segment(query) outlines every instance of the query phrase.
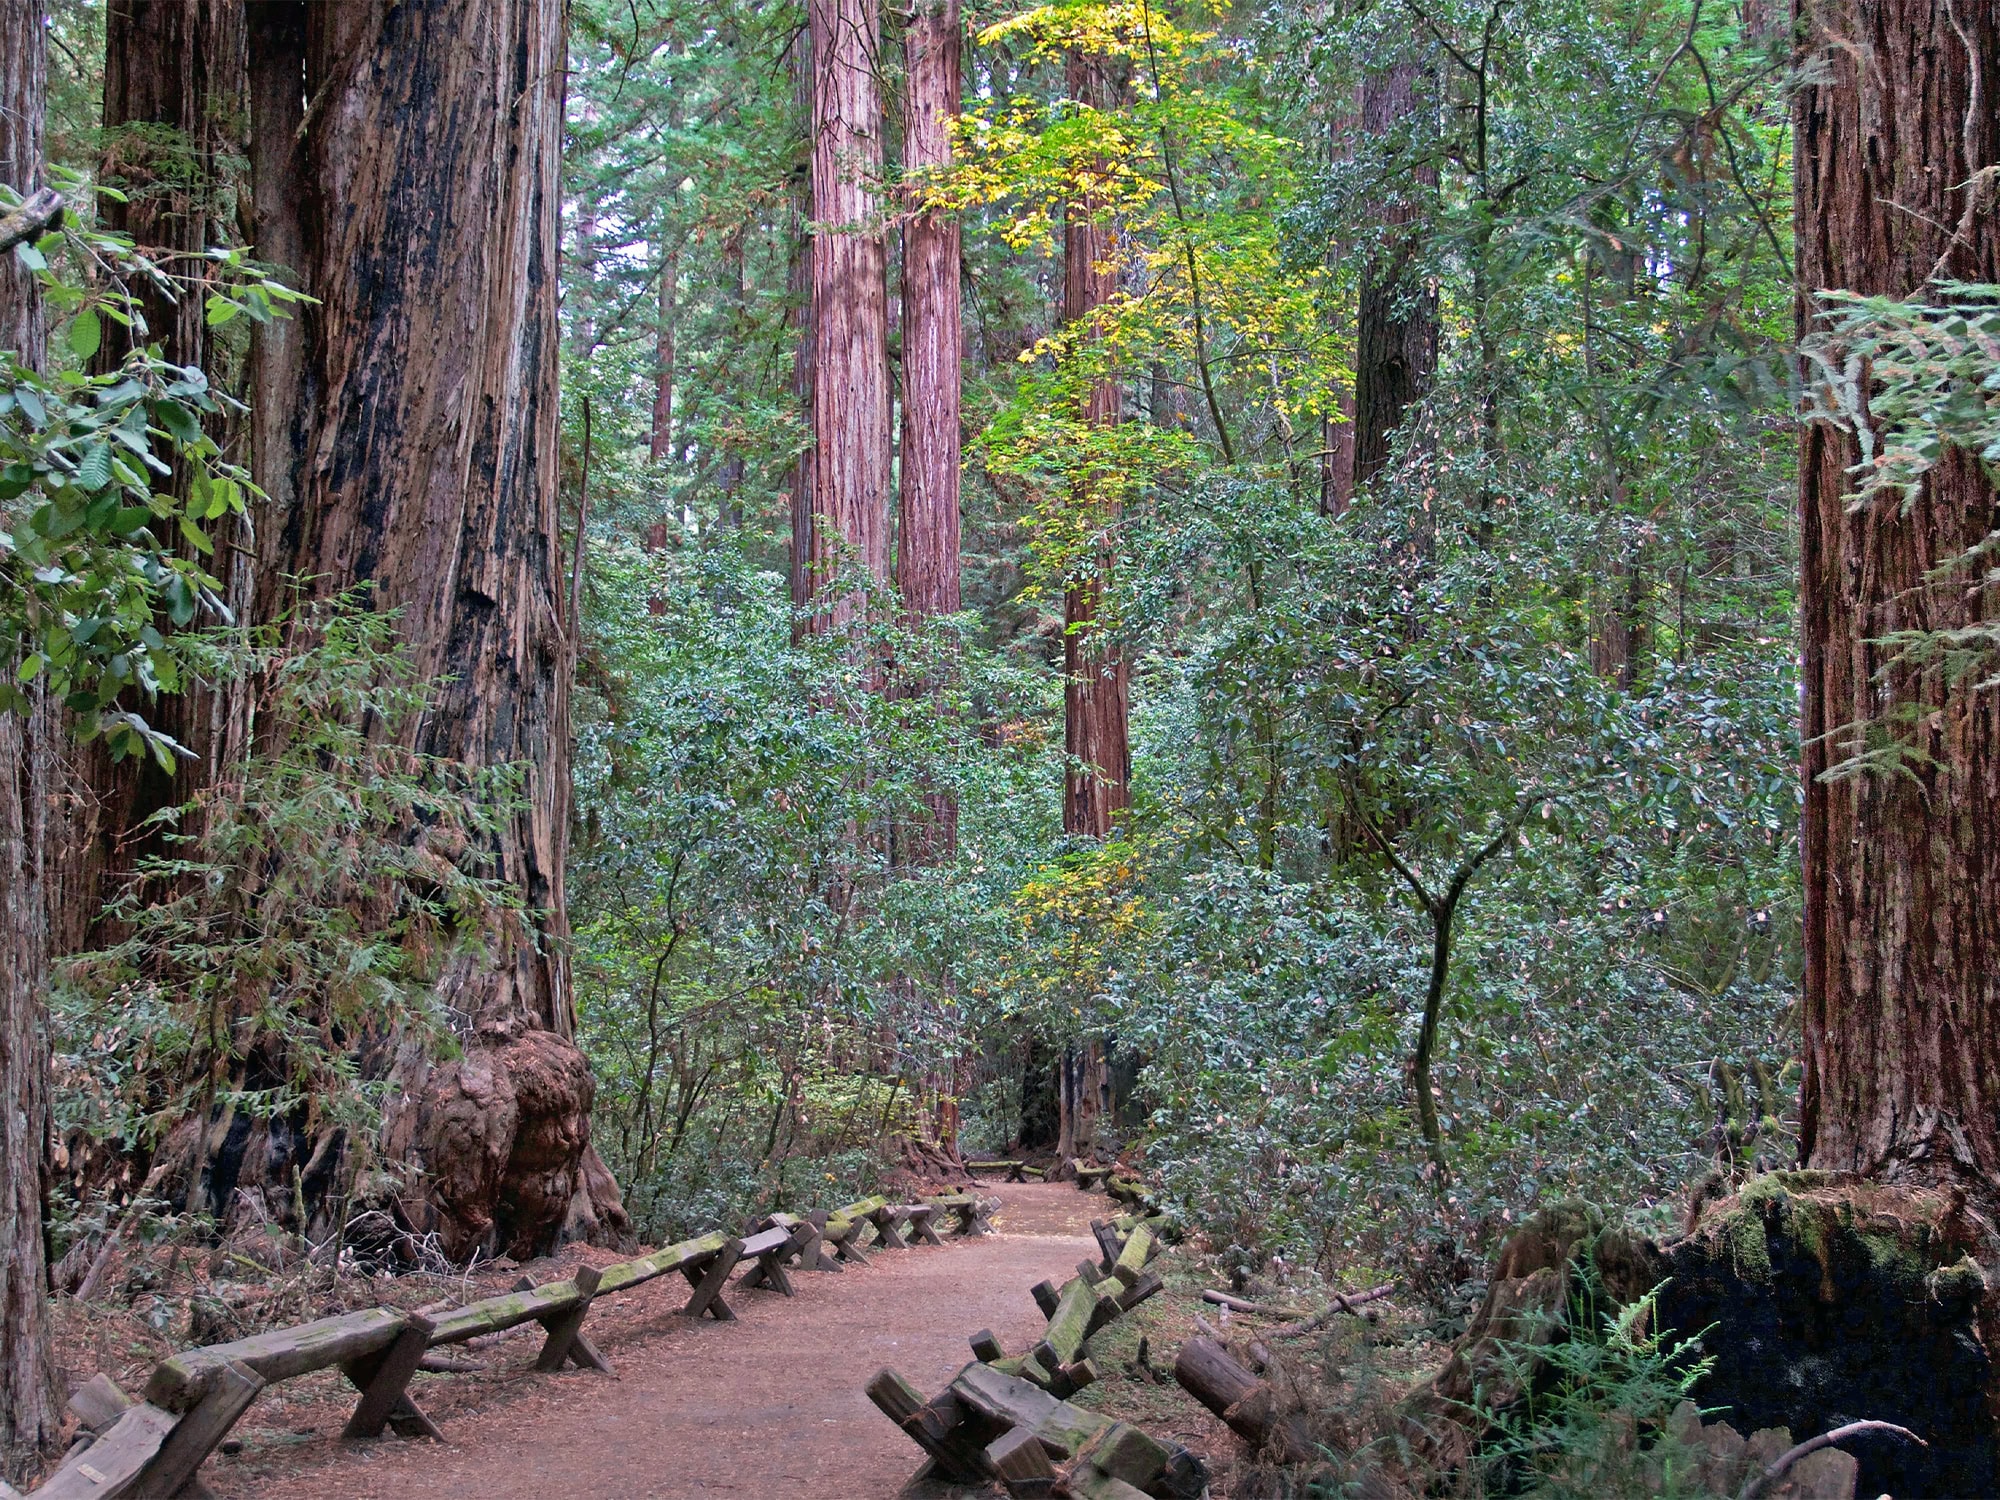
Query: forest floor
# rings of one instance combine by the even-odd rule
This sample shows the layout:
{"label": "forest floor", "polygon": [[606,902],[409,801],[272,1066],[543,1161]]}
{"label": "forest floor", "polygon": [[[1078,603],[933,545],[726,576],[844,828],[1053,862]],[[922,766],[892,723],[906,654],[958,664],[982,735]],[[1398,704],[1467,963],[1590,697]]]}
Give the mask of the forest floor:
{"label": "forest floor", "polygon": [[[350,1447],[336,1438],[352,1399],[331,1377],[316,1401],[304,1380],[283,1388],[299,1395],[279,1406],[266,1397],[238,1429],[243,1451],[210,1459],[203,1476],[222,1500],[388,1500],[392,1497],[481,1495],[530,1500],[685,1500],[695,1497],[764,1497],[790,1490],[851,1500],[938,1499],[962,1492],[908,1484],[923,1455],[871,1405],[863,1389],[878,1368],[892,1366],[926,1393],[938,1389],[969,1359],[968,1335],[987,1326],[1012,1350],[1039,1336],[1044,1323],[1027,1289],[1045,1277],[1061,1282],[1094,1248],[1087,1224],[1107,1203],[1068,1184],[995,1187],[1003,1202],[992,1237],[880,1254],[842,1274],[797,1273],[795,1298],[731,1288],[734,1323],[687,1322],[671,1289],[610,1300],[592,1312],[591,1333],[617,1369],[614,1378],[576,1370],[553,1376],[533,1374],[536,1339],[524,1337],[484,1353],[491,1369],[481,1376],[419,1375],[411,1393],[446,1431],[446,1445],[392,1438]],[[1182,1398],[1190,1443],[1213,1437],[1206,1414]]]}

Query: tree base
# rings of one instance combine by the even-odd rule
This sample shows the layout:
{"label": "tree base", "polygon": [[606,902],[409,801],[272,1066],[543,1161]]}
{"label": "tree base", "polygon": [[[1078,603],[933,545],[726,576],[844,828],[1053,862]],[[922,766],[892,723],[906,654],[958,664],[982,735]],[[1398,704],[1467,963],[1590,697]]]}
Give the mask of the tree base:
{"label": "tree base", "polygon": [[1840,1445],[1860,1461],[1858,1494],[1914,1497],[2000,1494],[2000,1387],[1992,1355],[2000,1301],[1981,1265],[2000,1265],[1993,1228],[1955,1191],[1883,1185],[1823,1172],[1782,1172],[1754,1179],[1728,1198],[1697,1203],[1690,1232],[1677,1242],[1643,1246],[1619,1279],[1669,1280],[1658,1304],[1663,1324],[1701,1338],[1716,1364],[1694,1395],[1742,1431],[1785,1425],[1800,1439],[1863,1418],[1899,1423],[1926,1440],[1925,1448],[1885,1435],[1863,1435]]}

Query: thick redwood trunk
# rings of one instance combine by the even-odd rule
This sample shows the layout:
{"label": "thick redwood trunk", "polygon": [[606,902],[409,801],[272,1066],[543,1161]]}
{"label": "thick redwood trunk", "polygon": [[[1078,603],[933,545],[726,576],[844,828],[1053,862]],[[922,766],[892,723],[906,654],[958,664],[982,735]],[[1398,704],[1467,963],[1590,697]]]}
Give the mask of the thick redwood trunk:
{"label": "thick redwood trunk", "polygon": [[[2000,590],[1962,569],[1940,582],[1925,576],[1987,536],[2000,500],[1969,455],[1949,454],[1906,510],[1887,498],[1850,511],[1851,468],[1861,456],[1846,434],[1815,424],[1801,433],[1804,694],[1805,1052],[1801,1148],[1813,1166],[1923,1177],[1966,1174],[1991,1194],[2000,1188],[2000,693],[1947,684],[1939,673],[1883,668],[1889,654],[1872,642],[1897,630],[1944,630],[2000,617]],[[1991,5],[1935,0],[1800,0],[1801,32],[1818,69],[1796,96],[1796,230],[1801,286],[1914,297],[1932,276],[2000,282],[2000,230],[1990,178],[2000,153],[2000,16]],[[1923,706],[1907,732],[1923,758],[1902,775],[1870,774],[1826,784],[1819,775],[1848,749],[1844,726],[1880,719],[1902,705]]]}
{"label": "thick redwood trunk", "polygon": [[813,454],[805,581],[816,601],[814,629],[830,631],[855,617],[859,602],[850,590],[828,591],[843,571],[861,568],[872,585],[887,581],[892,418],[887,344],[888,316],[885,250],[877,196],[883,161],[878,10],[872,0],[808,0],[811,59],[811,333],[814,345],[811,406]]}
{"label": "thick redwood trunk", "polygon": [[[960,610],[960,480],[962,349],[959,225],[949,212],[913,212],[904,229],[903,284],[902,435],[897,536],[897,577],[905,619],[912,625]],[[959,14],[957,0],[938,0],[912,16],[903,33],[908,97],[903,156],[906,171],[919,180],[949,168],[952,158],[951,127],[959,112],[961,93]],[[957,805],[947,791],[928,796],[929,815],[923,826],[899,831],[898,857],[924,862],[948,855],[955,846]],[[931,690],[925,681],[906,678],[897,689],[915,696]]]}
{"label": "thick redwood trunk", "polygon": [[[0,1477],[24,1483],[59,1437],[61,1422],[50,1356],[43,1229],[48,1116],[48,1058],[42,1012],[48,933],[43,875],[50,715],[0,713]],[[46,74],[44,0],[0,0],[0,180],[25,194],[40,187]],[[34,280],[11,254],[0,258],[0,345],[38,367],[45,342],[41,302]],[[18,662],[0,659],[0,669],[13,673]]]}
{"label": "thick redwood trunk", "polygon": [[[1069,763],[1065,774],[1064,827],[1068,833],[1108,838],[1117,816],[1129,805],[1129,669],[1122,650],[1102,632],[1099,619],[1103,590],[1114,560],[1108,542],[1099,547],[1094,571],[1071,581],[1065,594],[1065,745]],[[1116,295],[1117,281],[1109,230],[1096,204],[1086,201],[1071,206],[1065,221],[1063,319],[1070,325],[1083,324],[1091,335],[1096,313]],[[1065,69],[1071,99],[1105,111],[1113,104],[1114,86],[1107,59],[1073,52]],[[1091,528],[1107,535],[1117,520],[1115,504],[1087,476],[1078,482],[1071,501],[1088,517]],[[1120,420],[1120,391],[1114,380],[1095,384],[1086,400],[1085,422],[1110,426]]]}
{"label": "thick redwood trunk", "polygon": [[[1429,386],[1437,362],[1437,291],[1413,266],[1415,245],[1409,227],[1420,215],[1420,194],[1436,189],[1436,167],[1421,164],[1407,175],[1415,192],[1392,191],[1380,209],[1386,239],[1365,268],[1359,299],[1351,453],[1347,456],[1353,486],[1367,485],[1388,462],[1391,437]],[[1361,91],[1362,129],[1381,138],[1407,126],[1421,106],[1422,65],[1411,58],[1365,76]]]}
{"label": "thick redwood trunk", "polygon": [[[911,215],[904,229],[903,298],[903,397],[897,577],[906,615],[913,622],[959,610],[961,386],[962,342],[960,282],[960,230],[954,214],[924,211]],[[909,174],[932,174],[949,168],[952,159],[951,126],[959,111],[961,83],[959,22],[957,0],[938,0],[911,17],[903,36],[909,99],[903,163]]]}
{"label": "thick redwood trunk", "polygon": [[[425,7],[359,0],[339,7],[260,6],[253,30],[252,110],[263,138],[253,151],[258,218],[299,236],[306,288],[321,302],[297,351],[260,349],[259,395],[305,408],[299,423],[265,428],[274,447],[296,437],[304,451],[259,454],[259,471],[295,479],[293,504],[278,510],[271,562],[328,592],[368,582],[378,608],[395,609],[418,672],[443,683],[414,748],[473,767],[522,766],[521,807],[489,847],[490,868],[519,895],[526,916],[507,920],[449,960],[435,987],[459,1022],[462,1057],[440,1062],[412,1044],[397,1049],[383,1148],[421,1174],[401,1203],[420,1230],[434,1228],[454,1257],[484,1246],[539,1250],[559,1234],[614,1230],[623,1223],[615,1187],[588,1145],[592,1079],[574,1037],[562,871],[569,801],[568,636],[557,506],[557,190],[564,56],[559,0],[443,0]],[[302,156],[287,151],[286,122],[310,98]]]}
{"label": "thick redwood trunk", "polygon": [[790,259],[788,270],[789,325],[795,336],[791,391],[809,438],[796,456],[789,478],[792,541],[789,557],[795,640],[803,633],[813,592],[811,572],[816,446],[810,436],[814,415],[815,365],[817,350],[813,312],[814,235],[812,226],[813,88],[813,54],[810,28],[795,37],[792,64],[797,109],[806,135],[792,181]]}
{"label": "thick redwood trunk", "polygon": [[[102,180],[124,197],[99,199],[98,211],[105,228],[130,236],[140,251],[179,277],[195,272],[205,249],[226,239],[223,161],[240,148],[233,132],[242,90],[243,17],[237,0],[114,0],[105,13]],[[226,704],[196,681],[185,692],[159,700],[149,712],[158,728],[194,752],[170,775],[148,757],[115,761],[99,743],[71,745],[57,759],[63,829],[50,849],[51,947],[60,955],[98,946],[108,937],[100,911],[141,860],[167,852],[163,839],[145,826],[158,811],[195,797],[214,777],[228,712]],[[107,319],[105,340],[93,363],[99,371],[117,370],[131,349],[157,343],[167,359],[220,378],[199,292],[168,293],[147,280],[129,283],[141,320],[128,330]],[[226,565],[218,571],[238,582],[245,574]]]}

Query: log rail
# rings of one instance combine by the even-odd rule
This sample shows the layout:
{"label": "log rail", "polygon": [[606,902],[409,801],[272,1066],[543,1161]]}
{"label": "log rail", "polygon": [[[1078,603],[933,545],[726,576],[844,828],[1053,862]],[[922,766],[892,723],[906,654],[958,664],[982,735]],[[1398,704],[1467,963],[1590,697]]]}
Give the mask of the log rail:
{"label": "log rail", "polygon": [[511,1290],[432,1317],[391,1307],[364,1309],[176,1354],[156,1366],[137,1402],[101,1373],[78,1390],[69,1405],[82,1422],[82,1434],[53,1475],[34,1492],[34,1500],[200,1500],[210,1494],[196,1472],[268,1384],[336,1367],[359,1394],[342,1438],[371,1439],[387,1427],[404,1436],[443,1436],[412,1399],[407,1388],[431,1350],[535,1323],[544,1331],[535,1369],[554,1372],[567,1364],[611,1374],[611,1364],[583,1330],[594,1302],[678,1273],[691,1289],[681,1314],[732,1322],[736,1315],[723,1294],[733,1272],[749,1267],[735,1285],[793,1296],[789,1270],[841,1270],[843,1262],[865,1264],[864,1245],[884,1250],[943,1244],[940,1227],[956,1238],[987,1234],[996,1201],[967,1190],[908,1203],[878,1195],[806,1215],[770,1214],[749,1225],[741,1236],[717,1230],[605,1268],[580,1267],[572,1276],[538,1286],[525,1279]]}

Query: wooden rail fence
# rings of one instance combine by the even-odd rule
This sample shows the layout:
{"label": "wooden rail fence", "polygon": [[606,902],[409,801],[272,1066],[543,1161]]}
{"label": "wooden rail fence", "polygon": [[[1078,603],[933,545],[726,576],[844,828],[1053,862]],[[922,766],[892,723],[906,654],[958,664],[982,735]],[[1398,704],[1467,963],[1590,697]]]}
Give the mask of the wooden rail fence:
{"label": "wooden rail fence", "polygon": [[924,1473],[949,1483],[1003,1482],[1012,1497],[1049,1497],[1060,1479],[1069,1494],[1087,1500],[1195,1500],[1206,1491],[1207,1473],[1200,1457],[1127,1424],[1075,1406],[1065,1398],[1098,1378],[1086,1352],[1087,1340],[1101,1328],[1162,1289],[1162,1278],[1146,1266],[1160,1252],[1164,1218],[1129,1215],[1093,1224],[1102,1259],[1080,1263],[1076,1276],[1059,1288],[1045,1280],[1029,1292],[1049,1322],[1043,1337],[1022,1354],[1009,1356],[990,1329],[971,1337],[973,1358],[938,1395],[927,1399],[895,1370],[883,1368],[868,1385],[869,1398],[928,1456]]}
{"label": "wooden rail fence", "polygon": [[[807,1216],[772,1214],[751,1225],[742,1236],[715,1231],[609,1267],[582,1267],[569,1278],[537,1286],[525,1280],[512,1290],[433,1317],[386,1306],[361,1310],[177,1354],[156,1366],[137,1402],[101,1373],[81,1387],[69,1402],[84,1430],[56,1472],[34,1492],[35,1500],[200,1500],[210,1494],[196,1473],[268,1384],[336,1367],[360,1395],[341,1437],[365,1440],[389,1428],[404,1436],[443,1436],[409,1395],[409,1384],[432,1350],[535,1322],[545,1333],[535,1368],[548,1373],[568,1364],[609,1373],[612,1365],[583,1330],[593,1303],[678,1272],[692,1289],[681,1314],[732,1322],[736,1316],[723,1294],[732,1273],[749,1266],[737,1285],[794,1295],[788,1268],[841,1271],[845,1264],[866,1264],[865,1246],[888,1250],[942,1242],[940,1227],[959,1237],[990,1233],[989,1215],[996,1202],[965,1191],[902,1204],[879,1195]],[[1,1483],[0,1500],[19,1500]]]}

